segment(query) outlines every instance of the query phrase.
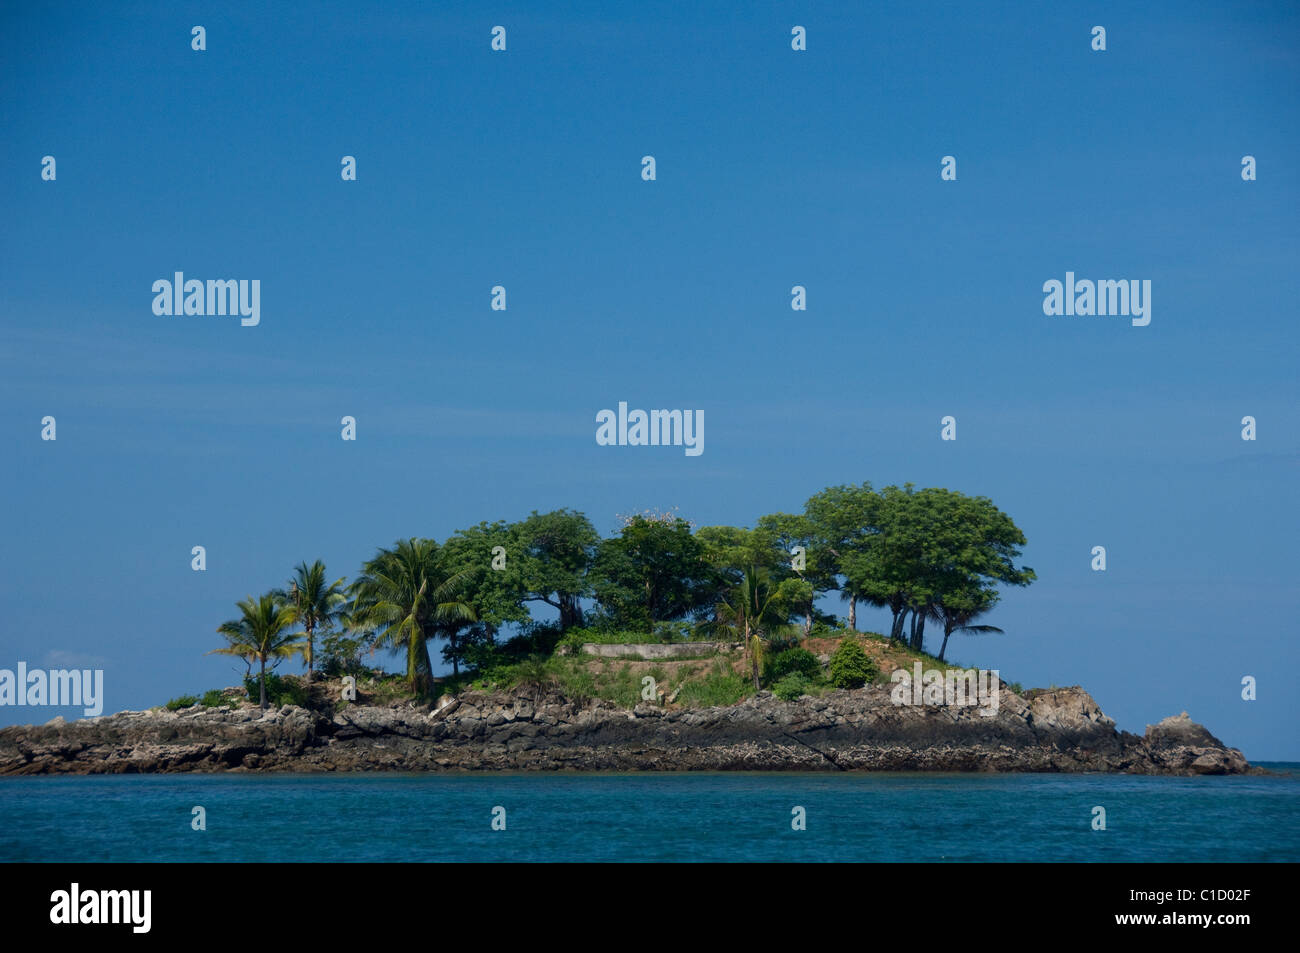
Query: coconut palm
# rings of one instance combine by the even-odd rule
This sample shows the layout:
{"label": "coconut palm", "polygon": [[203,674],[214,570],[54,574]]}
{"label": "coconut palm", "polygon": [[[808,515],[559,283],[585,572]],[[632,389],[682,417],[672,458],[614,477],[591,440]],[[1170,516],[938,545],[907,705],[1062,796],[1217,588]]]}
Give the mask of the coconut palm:
{"label": "coconut palm", "polygon": [[228,644],[209,653],[236,656],[251,664],[253,660],[260,664],[259,680],[261,709],[267,709],[266,680],[266,666],[269,661],[278,661],[302,651],[303,643],[301,636],[287,631],[293,623],[294,609],[285,604],[274,591],[255,598],[250,595],[236,604],[241,612],[241,618],[224,622],[216,630],[227,638]]}
{"label": "coconut palm", "polygon": [[763,651],[762,634],[786,623],[786,619],[777,607],[778,595],[776,587],[772,586],[767,572],[751,564],[745,567],[741,578],[728,597],[716,605],[715,614],[718,623],[740,632],[746,653],[751,661],[753,683],[756,691],[760,688],[760,675]]}
{"label": "coconut palm", "polygon": [[955,631],[969,634],[1004,633],[1002,629],[992,625],[975,624],[974,620],[991,610],[998,600],[996,591],[985,589],[965,589],[929,604],[928,610],[930,617],[943,624],[944,634],[938,659],[943,662],[949,638]]}
{"label": "coconut palm", "polygon": [[341,618],[346,597],[341,587],[344,582],[343,577],[327,584],[325,564],[317,559],[310,567],[305,561],[297,566],[287,589],[276,591],[277,596],[294,610],[293,622],[304,627],[306,641],[302,652],[307,668],[307,680],[311,682],[314,672],[314,636],[317,631],[327,629]]}
{"label": "coconut palm", "polygon": [[397,542],[392,549],[383,549],[363,566],[362,575],[351,585],[353,627],[377,633],[376,645],[407,652],[406,676],[413,691],[427,693],[431,686],[432,667],[427,642],[451,623],[477,620],[473,608],[459,596],[471,574],[469,570],[447,573],[441,565],[440,548],[434,540],[413,538]]}

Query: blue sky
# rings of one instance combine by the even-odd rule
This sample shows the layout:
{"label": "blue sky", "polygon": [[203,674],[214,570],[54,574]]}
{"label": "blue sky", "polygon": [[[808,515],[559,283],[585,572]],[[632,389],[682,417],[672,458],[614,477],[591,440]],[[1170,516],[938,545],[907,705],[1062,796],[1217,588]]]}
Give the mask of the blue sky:
{"label": "blue sky", "polygon": [[[238,598],[283,582],[296,562],[318,558],[349,578],[380,545],[570,505],[609,533],[618,513],[675,506],[696,524],[746,524],[837,483],[912,483],[989,496],[1025,530],[1036,585],[1008,593],[990,620],[1009,634],[954,644],[952,655],[1028,685],[1081,684],[1129,731],[1184,710],[1253,759],[1299,759],[1296,619],[1298,201],[1300,14],[1291,4],[889,4],[587,4],[321,4],[310,17],[273,4],[0,5],[0,385],[6,515],[0,562],[7,603],[0,666],[81,664],[104,668],[107,712],[238,681],[231,660],[205,656]],[[705,410],[705,452],[595,445],[595,412],[628,404]],[[1070,269],[1080,277],[1151,279],[1153,320],[1044,316],[1042,284]],[[260,279],[262,321],[153,315],[151,283],[180,270],[189,277]],[[31,708],[0,708],[0,724],[34,720]],[[790,311],[793,285],[808,287],[808,312]],[[508,51],[488,49],[494,24],[507,26]],[[941,156],[957,157],[958,181],[940,181]],[[208,571],[190,571],[191,546],[207,547]],[[941,442],[939,419],[957,417],[958,441]],[[1108,571],[1090,571],[1092,546],[1107,546]],[[1241,181],[1241,156],[1257,157],[1258,182]],[[808,28],[808,51],[790,50],[792,25]],[[341,416],[357,417],[358,441],[340,440]],[[357,157],[357,182],[340,180],[341,156]],[[1258,701],[1240,699],[1242,675],[1258,678]],[[45,414],[58,419],[57,442],[39,440]],[[488,308],[496,284],[508,288],[508,311]],[[1239,439],[1244,415],[1257,417],[1258,441]],[[190,50],[192,25],[207,28],[207,51]],[[1107,27],[1107,51],[1089,48],[1095,24]],[[645,154],[657,157],[657,181],[640,179]],[[45,154],[57,158],[57,181],[39,176]],[[868,609],[859,624],[879,630],[888,619]]]}

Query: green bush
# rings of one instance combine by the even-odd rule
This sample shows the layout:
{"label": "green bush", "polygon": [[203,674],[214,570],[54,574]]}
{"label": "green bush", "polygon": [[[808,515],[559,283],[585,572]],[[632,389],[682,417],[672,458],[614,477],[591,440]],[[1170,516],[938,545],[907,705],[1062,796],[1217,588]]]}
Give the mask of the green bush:
{"label": "green bush", "polygon": [[771,682],[777,682],[789,675],[797,673],[812,681],[822,678],[821,664],[812,652],[801,648],[792,648],[769,655],[765,663],[764,680]]}
{"label": "green bush", "polygon": [[205,707],[217,707],[230,703],[221,689],[213,689],[206,691],[199,702]]}
{"label": "green bush", "polygon": [[814,686],[814,682],[799,672],[793,672],[784,676],[772,686],[773,693],[779,698],[786,701],[792,701],[809,692]]}
{"label": "green bush", "polygon": [[346,632],[336,631],[326,631],[321,638],[321,651],[317,661],[317,669],[325,678],[336,678],[346,675],[360,676],[365,670],[361,658],[362,652],[370,648],[374,640],[373,634],[355,637]]}
{"label": "green bush", "polygon": [[829,670],[830,683],[837,688],[857,688],[874,679],[877,673],[877,668],[865,651],[860,640],[855,636],[845,636],[830,657]]}
{"label": "green bush", "polygon": [[[308,693],[305,687],[296,679],[289,677],[283,677],[273,672],[266,672],[266,690],[268,707],[279,707],[285,705],[308,706]],[[259,680],[257,675],[245,676],[244,684],[249,700],[256,704],[260,702]]]}
{"label": "green bush", "polygon": [[166,710],[173,711],[191,707],[198,703],[198,697],[191,695],[183,695],[170,700],[166,704]]}

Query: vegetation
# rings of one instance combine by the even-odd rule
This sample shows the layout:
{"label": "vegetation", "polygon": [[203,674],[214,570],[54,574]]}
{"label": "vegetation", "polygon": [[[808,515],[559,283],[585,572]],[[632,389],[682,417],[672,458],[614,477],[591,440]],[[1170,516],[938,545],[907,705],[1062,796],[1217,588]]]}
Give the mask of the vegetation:
{"label": "vegetation", "polygon": [[241,612],[241,618],[227,621],[216,630],[227,638],[227,645],[210,652],[242,658],[250,670],[253,662],[259,663],[260,705],[264,711],[267,707],[266,677],[268,661],[273,667],[281,661],[302,650],[304,639],[288,632],[294,617],[294,609],[284,603],[274,591],[257,598],[250,596],[236,604]]}
{"label": "vegetation", "polygon": [[791,648],[769,657],[765,670],[765,678],[770,682],[777,682],[790,675],[798,674],[807,680],[816,680],[822,678],[822,665],[812,652],[802,648]]}
{"label": "vegetation", "polygon": [[835,688],[859,688],[875,678],[878,670],[865,651],[860,640],[853,635],[842,639],[830,658],[829,665],[829,681]]}
{"label": "vegetation", "polygon": [[341,589],[344,579],[340,578],[328,584],[324,563],[317,559],[310,567],[304,562],[296,568],[288,589],[276,591],[275,595],[287,606],[292,607],[292,621],[303,626],[304,632],[303,658],[307,666],[307,680],[311,681],[313,674],[314,650],[314,639],[317,629],[327,629],[341,617],[346,597]]}
{"label": "vegetation", "polygon": [[[948,490],[863,484],[827,488],[811,497],[800,512],[762,515],[752,527],[696,526],[673,512],[624,516],[615,535],[603,539],[584,514],[568,509],[532,514],[519,522],[483,522],[438,541],[413,537],[378,550],[349,585],[345,576],[331,581],[322,561],[299,563],[286,586],[237,602],[241,616],[218,627],[227,644],[216,651],[245,661],[249,698],[255,680],[260,706],[310,700],[313,678],[354,676],[360,698],[428,698],[469,685],[562,693],[574,699],[601,699],[630,707],[645,699],[646,663],[636,659],[613,662],[576,656],[578,645],[711,640],[740,644],[741,653],[708,661],[675,659],[654,676],[657,695],[685,704],[731,704],[766,687],[782,698],[863,685],[882,676],[857,632],[860,605],[889,611],[889,634],[873,644],[942,666],[951,635],[1002,632],[984,620],[1001,598],[1001,587],[1029,585],[1035,572],[1017,562],[1025,536],[990,500]],[[378,677],[364,659],[381,650],[401,655],[405,677]],[[303,681],[275,676],[277,664],[300,656],[306,672]],[[827,666],[800,642],[838,639]],[[925,652],[926,623],[942,633],[937,657]],[[834,596],[848,609],[844,622],[818,607]],[[432,646],[439,643],[450,677],[435,677]],[[208,692],[202,702],[210,707],[230,701],[228,693]],[[549,608],[550,618],[533,618],[532,607]]]}

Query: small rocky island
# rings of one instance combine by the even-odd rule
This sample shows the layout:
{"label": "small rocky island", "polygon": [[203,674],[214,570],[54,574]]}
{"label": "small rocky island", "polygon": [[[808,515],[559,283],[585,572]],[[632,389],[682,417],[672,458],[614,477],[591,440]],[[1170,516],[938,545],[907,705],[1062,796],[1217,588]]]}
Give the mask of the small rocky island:
{"label": "small rocky island", "polygon": [[1260,772],[1184,713],[1148,727],[1143,737],[1118,730],[1083,688],[1034,689],[1018,694],[1002,683],[997,713],[988,718],[973,707],[895,705],[888,685],[878,684],[784,701],[766,690],[729,707],[679,708],[646,702],[627,709],[597,698],[576,701],[555,690],[467,691],[426,703],[355,704],[321,708],[286,705],[264,711],[252,704],[131,712],[69,722],[59,718],[43,725],[0,729],[0,775],[209,772],[508,771],[750,771],[815,771],[1097,772],[1174,775],[1236,774]]}

